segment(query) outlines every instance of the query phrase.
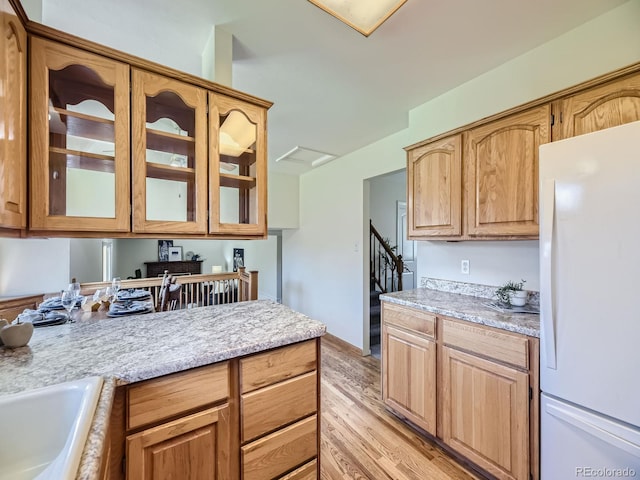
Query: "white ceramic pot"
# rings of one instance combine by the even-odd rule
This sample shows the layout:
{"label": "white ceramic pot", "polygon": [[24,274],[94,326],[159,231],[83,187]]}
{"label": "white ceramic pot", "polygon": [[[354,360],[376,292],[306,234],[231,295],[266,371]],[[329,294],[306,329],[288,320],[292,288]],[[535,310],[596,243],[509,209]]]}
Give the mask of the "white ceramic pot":
{"label": "white ceramic pot", "polygon": [[510,304],[513,306],[523,306],[526,304],[528,297],[528,292],[526,291],[511,291],[509,294]]}

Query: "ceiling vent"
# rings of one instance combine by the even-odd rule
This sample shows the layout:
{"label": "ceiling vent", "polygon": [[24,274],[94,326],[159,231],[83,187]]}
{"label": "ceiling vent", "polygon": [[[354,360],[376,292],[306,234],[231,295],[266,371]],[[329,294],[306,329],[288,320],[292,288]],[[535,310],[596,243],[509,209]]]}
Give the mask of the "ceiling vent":
{"label": "ceiling vent", "polygon": [[276,162],[291,162],[301,166],[312,168],[319,166],[337,158],[337,155],[327,153],[298,146],[276,159]]}

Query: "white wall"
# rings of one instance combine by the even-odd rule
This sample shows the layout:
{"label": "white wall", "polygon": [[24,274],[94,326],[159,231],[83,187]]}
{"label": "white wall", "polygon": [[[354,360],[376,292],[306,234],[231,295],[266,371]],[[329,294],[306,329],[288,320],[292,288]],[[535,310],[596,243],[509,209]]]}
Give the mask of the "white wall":
{"label": "white wall", "polygon": [[70,280],[70,244],[69,239],[16,239],[0,238],[0,296],[10,296],[56,292],[66,287]]}
{"label": "white wall", "polygon": [[[359,347],[363,347],[363,316],[365,300],[364,266],[367,251],[362,248],[364,229],[363,180],[405,167],[405,146],[503,110],[526,102],[640,60],[640,0],[631,1],[409,112],[410,127],[300,177],[300,230],[285,234],[283,246],[283,303],[326,323],[330,332]],[[418,250],[418,277],[433,276],[459,280],[460,258],[471,259],[471,274],[465,280],[498,285],[504,278],[525,278],[530,289],[538,284],[537,242],[462,242],[458,243],[420,242]]]}
{"label": "white wall", "polygon": [[[418,242],[418,262],[421,275],[436,278],[440,278],[465,282],[499,286],[510,280],[518,281],[522,279],[526,280],[525,289],[539,291],[538,241],[528,241],[487,241],[451,243],[447,242]],[[462,259],[470,260],[470,272],[468,275],[460,273],[460,264]],[[417,284],[420,285],[420,277]]]}
{"label": "white wall", "polygon": [[287,229],[299,227],[299,198],[300,200],[299,187],[300,184],[298,175],[291,175],[273,172],[270,172],[268,176],[268,225],[270,229]]}
{"label": "white wall", "polygon": [[102,239],[70,239],[70,274],[70,278],[76,278],[77,281],[82,283],[102,280]]}
{"label": "white wall", "polygon": [[300,180],[300,230],[283,232],[283,303],[327,324],[330,332],[355,345],[362,346],[363,335],[362,330],[364,300],[364,258],[368,258],[368,216],[365,236],[364,223],[364,179],[406,167],[402,147],[407,144],[406,132],[400,132],[302,176]]}
{"label": "white wall", "polygon": [[277,300],[277,237],[270,234],[266,240],[244,240],[246,241],[234,240],[222,241],[224,253],[228,263],[228,269],[232,270],[232,264],[233,248],[244,248],[244,253],[245,265],[248,270],[256,270],[259,272],[258,279],[258,297],[261,299]]}

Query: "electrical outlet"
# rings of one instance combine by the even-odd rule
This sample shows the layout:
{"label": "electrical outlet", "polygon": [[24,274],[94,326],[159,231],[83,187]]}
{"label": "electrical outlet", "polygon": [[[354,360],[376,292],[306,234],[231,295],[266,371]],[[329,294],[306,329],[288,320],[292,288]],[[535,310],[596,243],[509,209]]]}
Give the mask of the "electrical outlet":
{"label": "electrical outlet", "polygon": [[462,260],[461,263],[461,273],[464,274],[469,275],[470,273],[470,261],[468,260]]}

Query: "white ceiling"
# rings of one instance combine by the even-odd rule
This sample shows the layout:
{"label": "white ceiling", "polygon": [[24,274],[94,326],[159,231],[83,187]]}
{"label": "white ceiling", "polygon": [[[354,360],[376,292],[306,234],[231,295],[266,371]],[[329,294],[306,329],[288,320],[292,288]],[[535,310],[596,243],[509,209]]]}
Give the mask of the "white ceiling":
{"label": "white ceiling", "polygon": [[627,0],[410,0],[372,35],[366,38],[305,0],[111,0],[23,0],[29,15],[43,1],[43,23],[148,59],[200,75],[200,55],[214,24],[231,33],[234,38],[233,87],[274,102],[268,116],[270,169],[297,173],[298,169],[275,164],[274,160],[297,146],[343,155],[407,127],[409,110],[621,4]]}

